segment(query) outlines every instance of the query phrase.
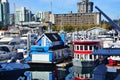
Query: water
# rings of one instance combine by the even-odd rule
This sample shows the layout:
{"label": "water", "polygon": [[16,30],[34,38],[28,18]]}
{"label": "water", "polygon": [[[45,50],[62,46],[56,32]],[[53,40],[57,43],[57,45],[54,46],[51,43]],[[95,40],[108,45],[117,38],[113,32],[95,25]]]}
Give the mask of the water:
{"label": "water", "polygon": [[83,68],[74,66],[67,68],[56,68],[56,67],[52,69],[48,68],[48,65],[47,68],[43,67],[36,67],[32,68],[24,73],[24,76],[20,76],[17,80],[119,80],[120,78],[117,79],[116,73],[108,73],[108,71],[106,75],[105,71],[106,73],[105,69],[106,71],[105,65],[101,65],[96,68]]}
{"label": "water", "polygon": [[[56,68],[52,70],[43,68],[38,68],[38,67],[35,69],[36,68],[26,71],[24,75],[27,75],[23,77],[20,77],[18,80],[76,80],[81,77],[83,80],[83,78],[88,79],[86,78],[91,79],[93,79],[93,73],[92,72],[93,68],[83,68],[72,66],[73,67],[65,68]],[[72,72],[72,75],[70,77],[73,77],[70,79],[69,77],[69,73],[70,75]]]}
{"label": "water", "polygon": [[46,70],[42,68],[41,69],[37,67],[39,69],[31,69],[25,72],[24,75],[26,76],[20,77],[19,76],[18,80],[65,80],[65,78],[68,74],[68,72],[69,74],[68,69],[62,68],[55,68],[54,70],[48,69],[50,70],[46,69]]}

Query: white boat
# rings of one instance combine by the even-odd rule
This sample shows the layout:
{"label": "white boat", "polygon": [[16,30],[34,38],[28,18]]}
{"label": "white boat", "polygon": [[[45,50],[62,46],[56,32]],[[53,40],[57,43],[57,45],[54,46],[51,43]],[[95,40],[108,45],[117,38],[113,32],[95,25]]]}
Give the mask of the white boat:
{"label": "white boat", "polygon": [[13,57],[14,57],[18,54],[16,52],[12,52],[11,50],[11,46],[7,45],[0,45],[0,61],[2,61],[10,59]]}

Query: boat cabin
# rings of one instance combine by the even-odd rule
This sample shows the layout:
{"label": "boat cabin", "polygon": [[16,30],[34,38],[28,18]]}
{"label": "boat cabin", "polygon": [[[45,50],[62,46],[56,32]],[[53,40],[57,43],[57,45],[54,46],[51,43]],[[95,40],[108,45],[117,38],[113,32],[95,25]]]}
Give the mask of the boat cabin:
{"label": "boat cabin", "polygon": [[73,41],[74,49],[74,59],[79,60],[94,60],[95,58],[93,54],[92,56],[92,52],[95,48],[96,49],[100,48],[100,41],[95,40],[97,41],[89,40],[81,40],[77,41]]}

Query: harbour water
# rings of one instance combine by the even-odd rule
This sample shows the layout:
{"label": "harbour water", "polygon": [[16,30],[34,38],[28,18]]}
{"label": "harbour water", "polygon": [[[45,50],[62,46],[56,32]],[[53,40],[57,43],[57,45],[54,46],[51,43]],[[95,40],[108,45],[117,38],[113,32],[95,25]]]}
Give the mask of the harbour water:
{"label": "harbour water", "polygon": [[20,80],[22,79],[23,80],[65,80],[65,77],[69,74],[68,69],[69,68],[61,68],[49,69],[45,69],[45,67],[43,68],[35,67],[37,68],[31,69],[29,70],[24,73],[25,76],[21,76],[17,79]]}
{"label": "harbour water", "polygon": [[[66,68],[61,68],[55,67],[52,69],[48,67],[50,65],[48,65],[46,69],[46,66],[42,67],[37,67],[31,68],[25,72],[25,73],[18,77],[18,79],[14,79],[14,76],[10,76],[12,77],[8,80],[119,80],[119,76],[117,75],[120,75],[114,72],[110,73],[112,72],[107,72],[106,74],[106,69],[104,64],[102,64],[94,68],[83,68],[75,66],[73,66]],[[0,80],[6,80],[7,75],[6,77],[1,79],[0,77]]]}
{"label": "harbour water", "polygon": [[[81,76],[81,79],[87,79],[85,80],[89,79],[87,80],[93,80],[93,76],[94,77],[92,72],[93,68],[79,68],[74,66],[70,67],[71,69],[72,67],[72,71],[68,70],[70,69],[68,68],[64,69],[66,68],[57,68],[54,70],[50,70],[46,69],[48,70],[43,70],[42,68],[40,69],[39,67],[37,71],[37,69],[33,70],[29,70],[25,72],[25,75],[27,76],[20,76],[18,80],[79,80],[78,77],[80,78]],[[72,72],[74,73],[70,76],[74,78],[69,79],[71,78],[68,77],[68,75]]]}

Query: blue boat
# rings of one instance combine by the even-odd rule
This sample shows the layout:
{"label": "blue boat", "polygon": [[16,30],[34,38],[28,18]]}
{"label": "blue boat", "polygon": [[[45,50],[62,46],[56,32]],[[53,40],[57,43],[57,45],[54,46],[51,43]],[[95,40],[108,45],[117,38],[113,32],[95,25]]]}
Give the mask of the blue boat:
{"label": "blue boat", "polygon": [[27,64],[23,62],[19,61],[18,60],[14,62],[13,59],[11,63],[11,61],[9,62],[1,62],[0,65],[0,80],[17,80],[20,76],[24,76],[24,72],[30,68],[31,67]]}
{"label": "blue boat", "polygon": [[42,34],[38,39],[37,38],[36,45],[30,47],[30,52],[28,54],[28,58],[27,56],[26,61],[28,61],[30,63],[56,63],[61,61],[64,60],[64,59],[69,57],[69,53],[68,52],[69,46],[65,45],[65,40],[64,42],[65,38],[63,34],[61,37],[58,33],[46,33]]}

